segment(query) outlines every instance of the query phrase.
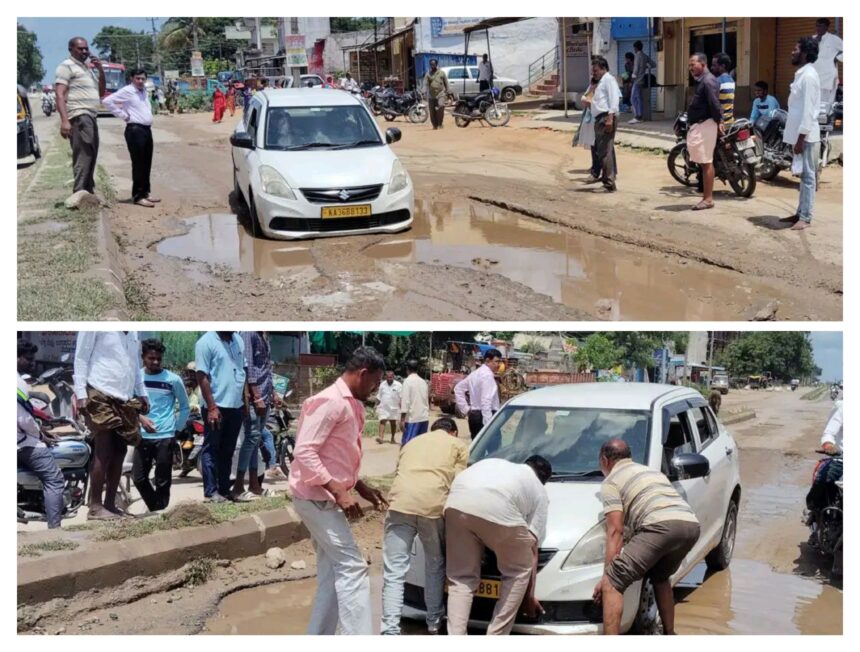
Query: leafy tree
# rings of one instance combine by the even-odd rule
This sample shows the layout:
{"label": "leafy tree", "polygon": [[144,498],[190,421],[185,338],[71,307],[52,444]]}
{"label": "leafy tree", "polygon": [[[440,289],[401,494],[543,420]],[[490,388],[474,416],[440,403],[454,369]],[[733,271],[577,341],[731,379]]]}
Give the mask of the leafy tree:
{"label": "leafy tree", "polygon": [[532,339],[522,344],[521,350],[525,353],[535,354],[544,353],[548,350],[544,343],[537,339]]}
{"label": "leafy tree", "polygon": [[331,17],[330,22],[331,32],[349,32],[369,29],[373,29],[374,25],[378,23],[378,19],[373,17]]}
{"label": "leafy tree", "polygon": [[231,60],[243,43],[225,38],[225,28],[236,24],[238,18],[224,17],[171,17],[163,24],[159,37],[159,44],[165,68],[173,68],[185,71],[190,70],[190,56],[192,51],[200,51],[205,61],[218,59]]}
{"label": "leafy tree", "polygon": [[574,359],[580,369],[608,369],[617,366],[620,360],[621,351],[619,349],[606,334],[600,333],[594,333],[587,338],[584,343],[577,351]]}
{"label": "leafy tree", "polygon": [[136,65],[138,61],[150,73],[155,70],[154,61],[154,52],[152,36],[142,31],[136,32],[124,27],[114,26],[104,26],[92,40],[92,45],[98,52],[101,58],[111,62],[122,63],[128,65]]}
{"label": "leafy tree", "polygon": [[739,376],[757,375],[766,372],[771,372],[775,378],[785,380],[807,377],[815,374],[818,369],[815,364],[811,341],[808,332],[755,332],[746,333],[729,344],[720,357],[720,361],[732,375]]}
{"label": "leafy tree", "polygon": [[187,364],[195,360],[195,346],[197,341],[204,333],[197,331],[165,331],[156,333],[156,337],[162,341],[166,348],[163,360],[163,366],[178,373],[186,368]]}
{"label": "leafy tree", "polygon": [[23,25],[17,24],[17,82],[26,87],[36,82],[41,81],[45,74],[41,50],[38,46],[36,34],[28,30]]}
{"label": "leafy tree", "polygon": [[207,77],[213,77],[220,72],[232,70],[233,64],[229,61],[225,59],[217,59],[213,60],[204,60],[204,72]]}
{"label": "leafy tree", "polygon": [[616,331],[607,334],[608,338],[619,351],[619,358],[618,362],[627,367],[647,368],[654,365],[653,353],[663,345],[658,333],[650,332],[626,331]]}

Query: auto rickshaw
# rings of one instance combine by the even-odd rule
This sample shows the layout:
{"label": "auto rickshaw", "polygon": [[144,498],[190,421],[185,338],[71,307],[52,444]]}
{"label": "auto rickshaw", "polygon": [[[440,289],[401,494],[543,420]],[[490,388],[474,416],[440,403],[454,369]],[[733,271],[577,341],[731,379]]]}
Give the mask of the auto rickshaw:
{"label": "auto rickshaw", "polygon": [[41,158],[41,152],[39,144],[32,121],[32,113],[26,89],[19,85],[17,89],[17,158],[19,162],[28,163],[21,160],[33,156],[35,160]]}

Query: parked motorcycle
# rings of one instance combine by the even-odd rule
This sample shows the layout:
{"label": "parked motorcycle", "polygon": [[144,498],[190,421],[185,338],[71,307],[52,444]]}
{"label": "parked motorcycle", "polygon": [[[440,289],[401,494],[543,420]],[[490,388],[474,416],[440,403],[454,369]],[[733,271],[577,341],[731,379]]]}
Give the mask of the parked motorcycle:
{"label": "parked motorcycle", "polygon": [[[771,181],[782,171],[791,169],[794,154],[793,145],[783,142],[784,132],[788,114],[784,109],[776,109],[758,118],[754,126],[754,130],[760,147],[761,162],[758,168],[758,175],[762,180]],[[816,175],[817,182],[822,169],[828,165],[831,150],[830,135],[838,125],[841,126],[842,102],[835,102],[829,106],[823,104],[819,113],[820,145]]]}
{"label": "parked motorcycle", "polygon": [[[843,478],[834,482],[825,484],[822,499],[823,507],[809,506],[804,512],[803,522],[809,527],[810,531],[809,545],[824,555],[833,558],[832,574],[836,576],[842,575],[843,544],[843,513],[844,507],[843,486]],[[822,450],[815,451],[828,456],[818,461],[813,476],[813,483],[818,478],[825,464],[842,464],[842,453],[831,455]]]}
{"label": "parked motorcycle", "polygon": [[406,116],[411,123],[418,124],[425,123],[429,116],[427,106],[421,95],[418,91],[407,91],[400,95],[392,94],[387,94],[383,99],[382,110],[382,114],[385,120],[390,122],[395,120],[399,116]]}
{"label": "parked motorcycle", "polygon": [[[41,408],[34,406],[34,416],[45,432],[59,440],[50,449],[63,475],[65,481],[63,495],[64,508],[62,519],[73,518],[84,503],[86,498],[89,476],[89,468],[92,451],[87,441],[88,431],[76,421],[65,417],[55,417]],[[17,467],[17,520],[22,523],[47,520],[43,497],[43,487],[39,478],[31,470]]]}
{"label": "parked motorcycle", "polygon": [[380,86],[376,85],[366,92],[367,104],[371,112],[375,116],[379,116],[383,114],[383,108],[389,97],[394,96],[395,92],[393,88]]}
{"label": "parked motorcycle", "polygon": [[201,416],[198,414],[190,416],[185,427],[176,434],[177,445],[174,455],[174,463],[173,468],[180,471],[179,477],[187,477],[190,472],[198,467],[198,462],[204,439],[204,424]]}
{"label": "parked motorcycle", "polygon": [[457,100],[453,110],[455,124],[459,127],[464,128],[474,121],[485,121],[493,127],[503,127],[510,121],[511,111],[507,103],[498,102],[499,89],[493,88],[481,92],[474,96],[469,98],[462,97]]}
{"label": "parked motorcycle", "polygon": [[[286,406],[286,401],[292,394],[294,390],[289,390],[284,394],[280,407],[275,409],[270,416],[267,426],[273,435],[278,464],[285,476],[289,477],[295,446],[295,435],[290,430],[294,417]],[[267,458],[266,465],[270,464]]]}
{"label": "parked motorcycle", "polygon": [[43,93],[42,97],[42,101],[41,105],[44,115],[49,117],[53,113],[57,111],[56,101],[55,97],[53,93]]}
{"label": "parked motorcycle", "polygon": [[[747,198],[753,195],[756,185],[756,167],[762,159],[757,149],[752,123],[745,119],[737,119],[727,130],[725,135],[718,138],[713,161],[715,177],[724,183],[728,183],[737,196]],[[678,115],[673,126],[677,143],[668,154],[667,165],[670,173],[675,180],[686,186],[693,186],[699,184],[700,166],[690,160],[686,142],[688,129],[687,112]]]}

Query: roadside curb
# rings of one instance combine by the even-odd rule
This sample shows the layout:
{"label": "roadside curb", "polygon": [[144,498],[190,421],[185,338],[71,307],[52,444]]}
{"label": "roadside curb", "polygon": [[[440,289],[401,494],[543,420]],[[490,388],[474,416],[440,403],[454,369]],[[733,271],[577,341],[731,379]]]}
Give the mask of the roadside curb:
{"label": "roadside curb", "polygon": [[117,306],[101,316],[103,321],[126,321],[130,318],[126,307],[127,303],[124,288],[125,273],[121,266],[122,256],[116,240],[112,234],[110,223],[109,210],[105,208],[100,208],[98,216],[97,239],[98,256],[102,262],[90,270],[90,274],[100,280],[105,286],[109,293],[115,297]]}
{"label": "roadside curb", "polygon": [[755,419],[757,415],[754,410],[748,410],[728,416],[719,420],[725,425],[731,425]]}
{"label": "roadside curb", "polygon": [[17,604],[29,604],[43,602],[57,598],[68,598],[82,591],[115,586],[134,576],[151,576],[179,568],[194,558],[232,559],[264,554],[269,547],[284,547],[308,537],[308,533],[293,508],[289,506],[275,511],[262,512],[214,526],[206,526],[180,529],[149,535],[138,539],[95,543],[85,549],[24,561],[19,560],[17,568]]}

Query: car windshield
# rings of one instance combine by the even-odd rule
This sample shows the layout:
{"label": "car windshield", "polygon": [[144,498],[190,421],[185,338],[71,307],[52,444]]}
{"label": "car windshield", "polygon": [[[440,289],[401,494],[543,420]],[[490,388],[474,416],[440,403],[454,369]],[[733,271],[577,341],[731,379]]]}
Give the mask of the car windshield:
{"label": "car windshield", "polygon": [[268,110],[265,143],[266,149],[278,149],[291,150],[321,148],[332,148],[343,149],[379,145],[383,145],[376,126],[362,106],[330,106],[326,107],[273,107]]}
{"label": "car windshield", "polygon": [[591,479],[598,480],[602,477],[599,468],[599,452],[603,442],[613,438],[623,439],[630,446],[633,460],[645,464],[650,418],[648,411],[578,408],[519,407],[507,406],[497,415],[470,451],[471,464],[486,458],[500,458],[522,464],[530,455],[541,455],[552,464],[554,478],[561,480]]}

